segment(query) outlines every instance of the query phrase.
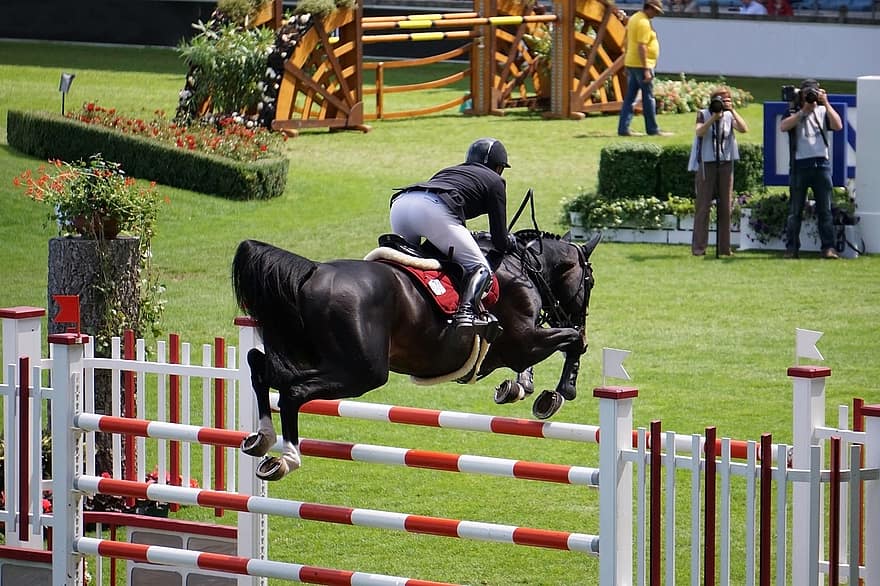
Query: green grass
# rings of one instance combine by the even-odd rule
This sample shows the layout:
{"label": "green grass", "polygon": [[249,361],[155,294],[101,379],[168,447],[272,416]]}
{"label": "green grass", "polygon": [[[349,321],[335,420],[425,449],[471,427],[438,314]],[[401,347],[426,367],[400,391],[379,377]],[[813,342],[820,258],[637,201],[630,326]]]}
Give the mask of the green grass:
{"label": "green grass", "polygon": [[[746,251],[731,259],[691,258],[688,246],[602,243],[592,257],[596,278],[589,321],[590,347],[581,370],[580,399],[567,404],[557,419],[596,424],[599,415],[590,390],[602,384],[599,363],[602,346],[633,350],[625,364],[640,392],[633,411],[637,426],[660,418],[664,429],[693,434],[715,424],[720,435],[753,440],[769,430],[779,442],[791,440],[791,383],[785,369],[792,365],[795,326],[826,332],[819,345],[834,373],[828,384],[827,421],[836,421],[836,405],[859,395],[869,403],[880,403],[878,325],[880,290],[880,256],[831,263],[807,254],[801,261],[783,261],[778,252]],[[260,238],[317,260],[362,257],[388,227],[388,200],[393,189],[427,177],[440,167],[461,161],[471,139],[493,135],[506,143],[512,166],[506,174],[511,215],[528,188],[535,188],[538,223],[544,229],[561,233],[559,199],[595,185],[600,148],[616,141],[617,116],[592,116],[582,121],[544,120],[537,114],[518,110],[501,117],[467,118],[454,111],[421,119],[374,122],[370,133],[309,131],[286,143],[292,166],[285,195],[268,202],[238,202],[162,187],[169,201],[161,211],[153,258],[169,291],[165,330],[179,332],[199,359],[199,346],[221,335],[236,343],[232,320],[238,313],[231,294],[228,269],[237,243],[244,238]],[[47,243],[54,231],[42,222],[47,210],[11,187],[14,176],[41,163],[5,146],[5,112],[11,108],[59,110],[58,79],[62,70],[76,73],[67,108],[92,100],[128,113],[173,112],[186,68],[171,50],[0,42],[0,306],[46,305]],[[591,533],[598,532],[598,494],[572,487],[308,459],[303,469],[271,487],[272,497]],[[278,519],[271,520],[271,558],[285,561],[473,584],[546,586],[596,583],[598,560],[582,555]],[[302,434],[309,437],[595,466],[596,450],[566,442],[537,442],[465,432],[450,432],[303,416]],[[494,406],[492,388],[510,373],[500,372],[469,388],[451,384],[421,389],[397,375],[366,399],[377,402],[527,417],[531,405]],[[762,100],[777,100],[779,85],[793,81],[728,78],[728,83],[750,90],[759,102],[743,110],[752,131],[739,140],[761,143]],[[691,144],[694,115],[663,116],[662,127],[677,134],[658,142]],[[554,356],[537,368],[538,389],[554,386],[562,361]],[[211,511],[188,507],[182,516],[212,520]],[[688,525],[679,521],[680,551],[687,550]],[[460,93],[459,89],[436,91],[436,103]],[[681,558],[676,566],[683,582],[689,565]],[[744,509],[742,496],[734,506],[737,515]],[[833,90],[853,92],[853,83]],[[741,568],[733,582],[743,583]]]}

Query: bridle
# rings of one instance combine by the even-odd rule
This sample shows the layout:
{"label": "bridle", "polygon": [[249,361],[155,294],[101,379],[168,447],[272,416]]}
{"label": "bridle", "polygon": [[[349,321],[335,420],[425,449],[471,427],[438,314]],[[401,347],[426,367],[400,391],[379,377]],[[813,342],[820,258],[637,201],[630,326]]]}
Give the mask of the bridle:
{"label": "bridle", "polygon": [[[542,231],[538,228],[536,216],[533,190],[529,189],[508,227],[509,233],[528,203],[531,207],[531,217],[534,229],[521,230],[514,233],[518,243],[524,243],[521,249],[519,245],[510,254],[520,260],[523,272],[536,287],[541,298],[542,306],[537,319],[537,325],[541,326],[583,328],[588,310],[588,289],[592,273],[589,261],[582,247],[570,242],[565,242],[577,250],[578,262],[583,274],[578,287],[571,298],[563,304],[556,298],[546,278],[542,261],[543,251],[543,240],[546,235],[559,240],[559,237]],[[581,293],[583,301],[577,315],[583,317],[577,320],[564,309]],[[534,250],[536,243],[538,251]]]}
{"label": "bridle", "polygon": [[[523,230],[515,233],[516,239],[524,245],[511,254],[520,260],[523,272],[535,286],[540,296],[542,305],[537,321],[538,326],[547,325],[554,327],[569,327],[574,328],[583,327],[588,309],[588,289],[591,278],[591,266],[582,247],[570,242],[564,243],[575,248],[581,273],[578,287],[568,299],[559,300],[553,292],[546,275],[543,260],[543,240],[548,234],[539,231]],[[580,293],[583,302],[574,316],[564,309],[570,306]]]}

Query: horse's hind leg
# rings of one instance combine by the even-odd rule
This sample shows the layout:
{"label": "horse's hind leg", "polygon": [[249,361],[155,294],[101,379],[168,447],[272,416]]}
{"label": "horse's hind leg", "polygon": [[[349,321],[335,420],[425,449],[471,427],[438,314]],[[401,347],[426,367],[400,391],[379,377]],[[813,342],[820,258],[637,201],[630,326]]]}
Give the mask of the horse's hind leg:
{"label": "horse's hind leg", "polygon": [[[339,363],[324,364],[319,368],[300,372],[292,384],[280,393],[279,405],[283,442],[282,452],[278,457],[270,456],[265,457],[258,466],[256,475],[263,480],[278,480],[301,466],[301,455],[299,449],[298,415],[300,407],[306,402],[317,399],[336,399],[357,397],[384,384],[388,377],[388,370],[380,367],[368,366],[358,369],[353,365],[358,364],[382,365],[388,362],[366,360],[349,362],[344,360]],[[343,354],[349,360],[352,354]]]}

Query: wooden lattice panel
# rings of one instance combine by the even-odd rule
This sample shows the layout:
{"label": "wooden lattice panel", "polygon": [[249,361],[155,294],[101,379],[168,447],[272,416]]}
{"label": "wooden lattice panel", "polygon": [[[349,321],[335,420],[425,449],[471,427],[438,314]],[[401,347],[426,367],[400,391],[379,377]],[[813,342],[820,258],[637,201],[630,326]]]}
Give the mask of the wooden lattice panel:
{"label": "wooden lattice panel", "polygon": [[[547,25],[540,23],[524,23],[517,25],[507,25],[494,27],[494,55],[495,69],[493,79],[493,107],[500,110],[515,107],[540,107],[541,103],[549,98],[549,81],[542,75],[539,57],[530,50],[524,39],[525,35],[540,36],[548,33]],[[496,13],[500,16],[534,16],[534,3],[526,3],[515,0],[499,0]]]}
{"label": "wooden lattice panel", "polygon": [[[335,11],[324,19],[316,20],[313,25],[298,41],[294,50],[285,64],[278,92],[276,112],[272,127],[294,134],[299,128],[320,127],[368,130],[363,124],[361,49],[361,30],[359,14],[355,10],[347,9]],[[333,31],[338,32],[338,37],[330,39]]]}
{"label": "wooden lattice panel", "polygon": [[574,14],[575,24],[572,57],[572,76],[570,82],[570,111],[575,112],[620,112],[626,87],[624,59],[625,16],[605,0],[576,0]]}

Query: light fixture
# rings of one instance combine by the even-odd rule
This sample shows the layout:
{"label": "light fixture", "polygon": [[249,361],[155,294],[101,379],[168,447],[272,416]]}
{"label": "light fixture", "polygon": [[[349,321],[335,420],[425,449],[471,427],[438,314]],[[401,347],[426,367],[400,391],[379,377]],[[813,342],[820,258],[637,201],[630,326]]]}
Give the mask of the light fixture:
{"label": "light fixture", "polygon": [[62,73],[60,81],[59,90],[62,95],[62,105],[61,112],[63,117],[65,111],[65,97],[69,90],[73,80],[75,78],[75,74],[71,73]]}

